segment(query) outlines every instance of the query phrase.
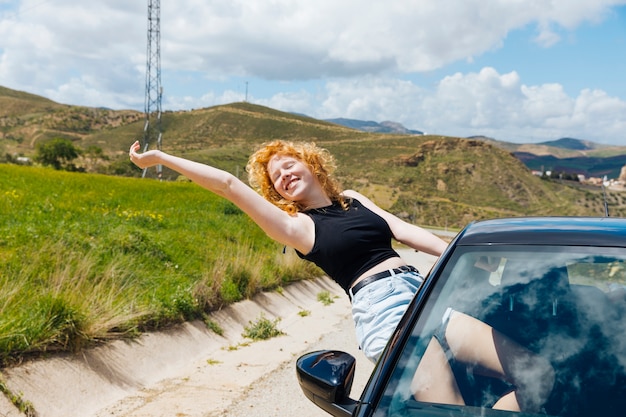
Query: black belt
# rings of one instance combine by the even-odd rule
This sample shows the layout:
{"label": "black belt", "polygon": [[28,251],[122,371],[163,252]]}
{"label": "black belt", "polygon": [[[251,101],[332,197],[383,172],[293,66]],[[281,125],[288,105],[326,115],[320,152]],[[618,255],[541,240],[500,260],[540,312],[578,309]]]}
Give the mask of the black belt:
{"label": "black belt", "polygon": [[352,299],[356,293],[366,286],[372,283],[381,279],[387,278],[397,274],[409,272],[413,272],[420,273],[415,267],[411,266],[403,266],[401,267],[392,269],[380,272],[367,277],[360,281],[352,287],[349,291]]}

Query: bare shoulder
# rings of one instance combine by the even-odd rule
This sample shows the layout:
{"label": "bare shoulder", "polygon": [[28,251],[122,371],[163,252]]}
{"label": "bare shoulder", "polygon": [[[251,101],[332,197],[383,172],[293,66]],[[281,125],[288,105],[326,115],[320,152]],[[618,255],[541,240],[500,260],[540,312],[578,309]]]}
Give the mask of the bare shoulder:
{"label": "bare shoulder", "polygon": [[355,199],[359,201],[360,203],[369,208],[377,208],[376,204],[374,203],[368,198],[362,194],[354,190],[346,190],[341,194],[345,197]]}
{"label": "bare shoulder", "polygon": [[391,225],[399,220],[396,216],[385,210],[380,207],[366,196],[354,190],[347,190],[343,192],[343,196],[350,198],[353,198],[359,201],[362,205],[380,216],[384,219]]}
{"label": "bare shoulder", "polygon": [[342,193],[343,196],[348,197],[352,197],[355,195],[360,195],[360,193],[359,193],[354,190],[348,189],[350,190],[344,190]]}

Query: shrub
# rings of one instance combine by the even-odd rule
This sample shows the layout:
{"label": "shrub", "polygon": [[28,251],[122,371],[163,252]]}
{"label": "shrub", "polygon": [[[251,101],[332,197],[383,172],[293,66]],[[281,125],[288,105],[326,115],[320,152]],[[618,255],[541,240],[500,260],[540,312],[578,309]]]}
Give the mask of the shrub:
{"label": "shrub", "polygon": [[248,326],[244,328],[244,332],[241,336],[255,340],[264,340],[286,334],[278,329],[277,325],[281,318],[278,318],[273,321],[270,320],[261,315],[261,317],[254,323],[250,321]]}

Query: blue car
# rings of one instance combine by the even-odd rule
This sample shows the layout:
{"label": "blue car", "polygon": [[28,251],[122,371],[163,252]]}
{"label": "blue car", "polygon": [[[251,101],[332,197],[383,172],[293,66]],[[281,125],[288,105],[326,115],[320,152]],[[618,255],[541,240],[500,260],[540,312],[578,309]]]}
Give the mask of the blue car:
{"label": "blue car", "polygon": [[[378,362],[360,398],[352,400],[350,393],[357,359],[347,353],[330,350],[307,353],[297,360],[296,369],[300,388],[311,401],[334,416],[531,416],[626,416],[626,219],[611,218],[539,217],[488,220],[472,223],[457,235],[429,273],[422,288],[412,302]],[[459,316],[472,321],[472,325],[449,324],[460,323]],[[473,331],[475,324],[489,333]],[[512,398],[515,406],[507,405]]]}

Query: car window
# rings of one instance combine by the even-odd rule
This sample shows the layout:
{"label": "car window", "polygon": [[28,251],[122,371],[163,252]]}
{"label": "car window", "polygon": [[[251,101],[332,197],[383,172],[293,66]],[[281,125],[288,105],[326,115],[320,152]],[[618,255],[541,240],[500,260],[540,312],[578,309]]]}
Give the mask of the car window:
{"label": "car window", "polygon": [[[375,416],[462,414],[501,415],[507,411],[491,411],[495,404],[503,404],[514,394],[525,413],[574,416],[603,415],[622,415],[626,402],[626,251],[620,248],[561,247],[555,246],[500,246],[457,247],[436,282],[413,329],[379,403]],[[473,359],[461,360],[461,351],[474,349],[472,355],[482,355],[483,339],[475,339],[480,333],[462,333],[472,327],[456,331],[460,318],[466,317],[490,328],[498,359],[505,364],[497,372]],[[451,372],[452,379],[440,379],[432,367],[431,344],[438,346]],[[450,384],[459,395],[450,401],[419,401],[424,391],[439,389]],[[512,351],[522,358],[527,351],[529,360],[523,365],[509,365],[499,358],[507,358]],[[452,329],[463,335],[444,346]],[[428,385],[430,380],[439,382],[434,388]],[[504,369],[515,366],[524,369]]]}

